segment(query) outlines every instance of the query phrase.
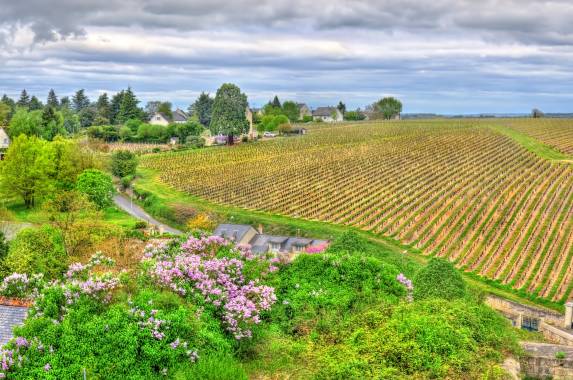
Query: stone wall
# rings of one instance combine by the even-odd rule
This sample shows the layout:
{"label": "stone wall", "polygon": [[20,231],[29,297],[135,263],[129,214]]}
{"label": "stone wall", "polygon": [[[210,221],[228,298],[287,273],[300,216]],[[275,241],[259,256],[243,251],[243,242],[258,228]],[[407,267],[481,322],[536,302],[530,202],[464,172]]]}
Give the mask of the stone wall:
{"label": "stone wall", "polygon": [[[541,379],[551,379],[558,380],[573,379],[573,348],[567,346],[555,345],[543,343],[523,342],[522,345],[527,355],[520,358],[520,365],[521,373],[526,376]],[[563,359],[557,359],[555,355],[560,352],[566,357]]]}
{"label": "stone wall", "polygon": [[512,318],[521,314],[526,316],[538,318],[543,321],[552,325],[559,326],[563,325],[564,316],[562,314],[552,311],[534,307],[528,306],[511,301],[495,296],[490,295],[486,299],[486,303],[491,307]]}

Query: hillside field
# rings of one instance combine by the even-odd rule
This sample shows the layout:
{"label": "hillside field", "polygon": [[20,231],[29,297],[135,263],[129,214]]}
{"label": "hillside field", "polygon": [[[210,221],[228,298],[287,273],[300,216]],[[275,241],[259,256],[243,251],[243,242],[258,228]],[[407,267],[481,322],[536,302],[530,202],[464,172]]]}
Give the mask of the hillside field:
{"label": "hillside field", "polygon": [[177,189],[217,203],[301,218],[354,226],[375,233],[391,237],[418,248],[425,254],[449,258],[462,268],[540,297],[559,302],[567,301],[573,289],[573,166],[571,154],[573,143],[573,120],[522,119],[508,120],[448,120],[381,122],[350,124],[321,124],[310,126],[307,136],[283,138],[231,147],[214,148],[146,156],[142,160],[143,167],[159,171],[161,181]]}

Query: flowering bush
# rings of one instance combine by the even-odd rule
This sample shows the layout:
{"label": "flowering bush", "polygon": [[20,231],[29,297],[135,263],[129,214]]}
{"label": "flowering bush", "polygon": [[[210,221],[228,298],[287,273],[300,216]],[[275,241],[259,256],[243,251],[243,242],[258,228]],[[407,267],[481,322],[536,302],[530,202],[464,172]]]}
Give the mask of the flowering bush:
{"label": "flowering bush", "polygon": [[4,278],[4,279],[0,285],[0,294],[7,297],[20,298],[31,298],[36,295],[38,291],[44,285],[43,274],[34,274],[30,276],[26,274],[14,273]]}
{"label": "flowering bush", "polygon": [[273,288],[259,284],[260,279],[255,277],[256,270],[245,270],[247,262],[252,264],[250,269],[266,267],[266,270],[259,270],[259,274],[267,274],[277,270],[275,261],[271,262],[265,259],[257,259],[247,246],[232,247],[231,243],[222,238],[214,236],[206,237],[197,238],[191,237],[176,251],[170,252],[164,248],[152,247],[146,253],[145,260],[155,260],[149,271],[152,278],[160,285],[174,291],[183,296],[190,297],[215,307],[228,331],[238,340],[253,336],[249,326],[261,322],[261,312],[269,310],[276,300]]}
{"label": "flowering bush", "polygon": [[396,278],[398,282],[405,286],[408,293],[407,296],[407,301],[409,302],[413,302],[413,295],[414,287],[412,281],[406,277],[403,273],[400,273]]}

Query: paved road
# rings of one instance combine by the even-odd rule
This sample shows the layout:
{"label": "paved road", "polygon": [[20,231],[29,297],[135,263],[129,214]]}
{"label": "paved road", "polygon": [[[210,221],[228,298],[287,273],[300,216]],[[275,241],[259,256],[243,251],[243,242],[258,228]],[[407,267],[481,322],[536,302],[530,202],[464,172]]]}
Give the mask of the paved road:
{"label": "paved road", "polygon": [[140,207],[136,204],[132,202],[129,198],[125,196],[120,194],[116,194],[113,199],[116,206],[136,218],[146,222],[157,227],[163,231],[166,232],[177,235],[183,234],[183,232],[173,228],[155,219],[146,212]]}

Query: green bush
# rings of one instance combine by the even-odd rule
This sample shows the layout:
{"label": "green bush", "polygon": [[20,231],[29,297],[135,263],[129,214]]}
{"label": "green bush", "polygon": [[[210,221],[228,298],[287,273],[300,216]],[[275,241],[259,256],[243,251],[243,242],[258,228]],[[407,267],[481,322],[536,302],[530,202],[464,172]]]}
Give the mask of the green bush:
{"label": "green bush", "polygon": [[5,261],[6,266],[11,272],[28,273],[26,274],[40,273],[44,274],[46,278],[53,279],[58,277],[67,269],[68,259],[64,247],[62,236],[59,231],[49,225],[45,225],[39,228],[31,228],[25,229],[19,232],[11,243]]}
{"label": "green bush", "polygon": [[77,190],[87,196],[89,200],[93,203],[100,209],[102,209],[111,205],[114,191],[113,183],[111,177],[105,173],[95,169],[87,169],[78,178],[76,186]]}
{"label": "green bush", "polygon": [[111,170],[113,175],[122,178],[128,176],[133,176],[136,174],[137,162],[137,158],[134,153],[124,150],[120,150],[113,153],[111,163]]}
{"label": "green bush", "polygon": [[436,258],[432,258],[428,263],[426,267],[422,268],[416,275],[414,279],[414,299],[421,300],[433,298],[440,298],[448,300],[452,300],[466,296],[466,285],[461,275],[454,267],[451,263],[445,260]]}
{"label": "green bush", "polygon": [[350,253],[357,252],[364,253],[370,250],[370,245],[368,241],[355,232],[350,230],[343,233],[336,238],[331,244],[328,249],[328,252],[343,252]]}
{"label": "green bush", "polygon": [[185,366],[181,369],[176,371],[174,377],[175,380],[247,380],[248,378],[245,372],[235,358],[229,355],[214,354],[214,355],[203,356],[194,366]]}

